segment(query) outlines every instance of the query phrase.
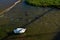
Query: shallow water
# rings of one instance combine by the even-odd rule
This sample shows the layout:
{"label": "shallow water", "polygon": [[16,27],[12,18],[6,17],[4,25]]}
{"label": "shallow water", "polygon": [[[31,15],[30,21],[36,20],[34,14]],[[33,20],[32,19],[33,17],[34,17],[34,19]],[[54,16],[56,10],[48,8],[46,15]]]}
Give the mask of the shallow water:
{"label": "shallow water", "polygon": [[[59,10],[55,8],[50,8],[50,7],[34,7],[34,6],[30,6],[30,5],[28,5],[24,2],[24,0],[22,0],[22,2],[18,4],[13,8],[10,11],[6,12],[2,17],[0,17],[0,26],[2,26],[2,29],[3,29],[7,31],[7,28],[9,28],[8,30],[12,30],[13,28],[22,26],[22,25],[26,24],[35,18],[35,17],[38,17],[38,15],[42,15],[43,14],[45,16],[44,13],[48,13],[46,15],[49,14],[51,10],[51,14]],[[2,9],[6,9],[6,7],[10,6],[12,4],[17,1],[16,0],[13,0],[11,1],[11,0],[9,0],[10,2],[8,2],[8,0],[4,1],[1,0],[0,2],[2,2],[3,5],[0,8],[2,10]],[[9,3],[8,5],[7,3]],[[4,6],[4,5],[6,5]],[[50,10],[48,11],[48,10]],[[4,28],[4,27],[6,27]],[[6,3],[6,4],[5,4]],[[47,11],[47,12],[46,12]],[[6,28],[6,29],[5,29]],[[11,29],[10,29],[11,28]]]}

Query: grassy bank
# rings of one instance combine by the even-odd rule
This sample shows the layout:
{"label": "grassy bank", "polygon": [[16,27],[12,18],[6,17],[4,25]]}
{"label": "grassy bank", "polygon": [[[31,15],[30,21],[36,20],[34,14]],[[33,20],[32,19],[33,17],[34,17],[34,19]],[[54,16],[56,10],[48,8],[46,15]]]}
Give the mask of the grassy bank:
{"label": "grassy bank", "polygon": [[60,0],[26,0],[26,3],[34,6],[46,6],[53,7],[51,6],[58,7],[59,7],[60,3]]}

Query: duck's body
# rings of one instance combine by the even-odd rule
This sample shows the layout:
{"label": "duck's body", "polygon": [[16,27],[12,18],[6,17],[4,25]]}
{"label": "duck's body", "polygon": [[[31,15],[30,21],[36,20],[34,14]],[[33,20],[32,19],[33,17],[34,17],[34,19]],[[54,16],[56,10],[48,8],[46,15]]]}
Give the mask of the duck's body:
{"label": "duck's body", "polygon": [[15,28],[13,32],[16,33],[24,33],[26,30],[26,28],[16,28],[16,30]]}

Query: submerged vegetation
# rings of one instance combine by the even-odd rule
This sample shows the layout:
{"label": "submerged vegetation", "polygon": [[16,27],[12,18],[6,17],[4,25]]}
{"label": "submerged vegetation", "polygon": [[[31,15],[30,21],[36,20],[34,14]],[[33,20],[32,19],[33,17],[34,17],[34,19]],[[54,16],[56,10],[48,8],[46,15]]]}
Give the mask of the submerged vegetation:
{"label": "submerged vegetation", "polygon": [[[39,7],[26,6],[26,5],[24,5],[22,6],[22,4],[20,3],[10,10],[9,12],[6,12],[3,17],[0,17],[0,40],[51,40],[54,39],[55,37],[54,37],[56,34],[60,30],[60,25],[59,24],[60,24],[60,10],[54,8],[42,8],[43,7],[39,8]],[[21,26],[27,27],[27,29],[26,32],[24,34],[20,34],[20,35],[12,35],[11,32],[16,28],[18,27],[21,27]],[[26,2],[29,3],[30,2],[30,0],[27,0]],[[25,24],[29,24],[30,25],[24,26]],[[37,1],[37,4],[40,0],[38,1],[38,0],[34,0]],[[35,5],[35,4],[31,4],[31,5]],[[43,4],[39,4],[39,6]],[[58,5],[57,3],[56,5]],[[37,21],[36,19],[38,19]],[[31,0],[33,2],[33,1]],[[38,6],[38,5],[36,4]],[[34,20],[32,21],[32,20]],[[52,1],[52,0],[51,0]],[[29,1],[29,2],[28,1]],[[49,10],[50,9],[50,10]],[[51,9],[52,9],[52,10]],[[49,10],[49,11],[48,10]],[[0,15],[1,16],[1,15]],[[39,17],[40,16],[40,17]],[[38,18],[39,17],[39,18]]]}
{"label": "submerged vegetation", "polygon": [[46,6],[53,7],[51,6],[58,7],[59,7],[60,3],[60,0],[26,0],[26,3],[34,6]]}

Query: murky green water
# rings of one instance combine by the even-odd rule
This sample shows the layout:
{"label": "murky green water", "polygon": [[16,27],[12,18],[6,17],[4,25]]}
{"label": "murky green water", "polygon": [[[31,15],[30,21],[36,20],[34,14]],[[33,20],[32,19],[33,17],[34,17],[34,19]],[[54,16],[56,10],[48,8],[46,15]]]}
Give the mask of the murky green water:
{"label": "murky green water", "polygon": [[[55,28],[55,29],[53,29],[52,33],[54,30],[56,30],[56,27],[58,27],[53,22],[57,22],[58,25],[60,22],[58,21],[60,19],[57,17],[57,15],[60,15],[59,13],[60,13],[59,11],[60,11],[60,10],[57,9],[56,8],[50,8],[50,7],[34,7],[34,6],[31,6],[24,3],[24,0],[22,2],[16,5],[15,7],[10,10],[10,11],[6,12],[2,17],[0,17],[0,27],[1,27],[0,30],[2,30],[2,33],[0,32],[1,34],[3,34],[3,35],[0,35],[1,38],[3,36],[4,37],[4,35],[7,35],[7,34],[5,34],[6,32],[12,31],[15,27],[19,27],[23,25],[26,24],[32,20],[35,19],[35,17],[38,17],[38,15],[41,15],[44,14],[46,12],[47,14],[44,15],[44,17],[42,17],[42,19],[41,19],[41,23],[40,23],[40,19],[38,20],[39,22],[37,23],[37,22],[35,22],[36,23],[36,26],[33,24],[29,26],[34,26],[30,28],[34,31],[34,29],[32,29],[36,27],[38,30],[37,30],[39,34],[39,31],[41,31],[41,32],[50,32],[48,30],[49,28],[48,26],[50,25],[50,26],[52,26],[52,27],[50,27],[50,31],[51,31],[52,27]],[[0,8],[1,10],[4,9],[14,3],[13,2],[17,2],[14,0],[11,1],[11,0],[9,0],[10,2],[7,1],[7,0],[6,1],[3,1],[1,0],[1,1],[3,5]],[[46,22],[50,23],[49,25],[47,24],[46,25],[44,24]],[[28,29],[28,32],[26,34],[29,34],[30,33]],[[53,27],[52,25],[55,25],[56,27]],[[33,34],[37,32],[33,32]],[[56,14],[56,17],[55,16],[54,14]],[[7,2],[9,3],[8,5]],[[6,4],[4,4],[6,2]],[[58,19],[56,20],[56,18]],[[45,27],[43,25],[45,25]],[[40,28],[40,26],[42,27]],[[42,40],[43,37],[41,39]],[[48,19],[51,18],[51,19]],[[32,30],[31,33],[32,33]],[[4,5],[6,5],[4,6]],[[55,13],[55,12],[57,12]],[[50,15],[52,15],[50,16]],[[44,28],[42,29],[42,28]],[[47,29],[47,31],[46,30]],[[30,35],[32,35],[30,34]],[[51,9],[51,10],[50,10]],[[48,10],[49,10],[49,11]],[[55,19],[54,19],[55,18]],[[51,23],[50,22],[51,22]],[[41,24],[42,23],[42,24]],[[51,24],[51,25],[50,25]],[[38,26],[39,25],[39,26]],[[38,27],[37,26],[38,26]],[[48,27],[48,28],[47,27]],[[28,28],[29,29],[29,28]],[[40,28],[40,29],[39,28]],[[40,30],[41,29],[41,30]],[[41,30],[42,30],[42,31]],[[29,32],[29,33],[28,32]],[[53,35],[53,34],[52,34]],[[28,40],[28,39],[27,40]],[[33,39],[32,39],[33,40]],[[40,39],[39,40],[40,40]]]}

